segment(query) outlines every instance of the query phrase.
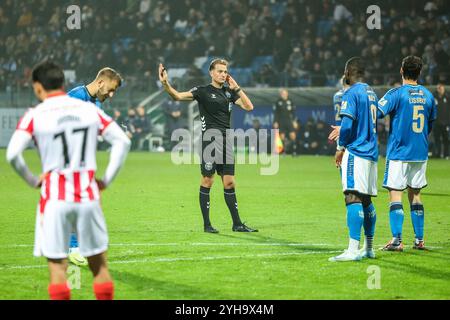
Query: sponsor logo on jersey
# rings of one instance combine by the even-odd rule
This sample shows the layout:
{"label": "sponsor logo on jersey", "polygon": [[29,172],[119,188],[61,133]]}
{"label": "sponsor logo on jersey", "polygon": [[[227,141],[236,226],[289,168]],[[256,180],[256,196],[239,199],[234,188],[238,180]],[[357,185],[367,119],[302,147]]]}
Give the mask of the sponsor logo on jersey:
{"label": "sponsor logo on jersey", "polygon": [[388,101],[384,98],[383,98],[379,101],[379,105],[383,107],[384,106],[385,106]]}

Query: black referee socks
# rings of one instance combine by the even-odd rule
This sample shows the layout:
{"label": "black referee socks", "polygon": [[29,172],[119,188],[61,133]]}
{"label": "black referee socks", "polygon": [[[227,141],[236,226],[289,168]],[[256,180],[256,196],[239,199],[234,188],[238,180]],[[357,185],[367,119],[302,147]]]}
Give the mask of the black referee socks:
{"label": "black referee socks", "polygon": [[230,211],[231,217],[232,215],[233,224],[234,226],[241,225],[242,223],[239,216],[237,202],[235,193],[235,189],[234,188],[232,189],[224,189],[224,195],[225,201]]}

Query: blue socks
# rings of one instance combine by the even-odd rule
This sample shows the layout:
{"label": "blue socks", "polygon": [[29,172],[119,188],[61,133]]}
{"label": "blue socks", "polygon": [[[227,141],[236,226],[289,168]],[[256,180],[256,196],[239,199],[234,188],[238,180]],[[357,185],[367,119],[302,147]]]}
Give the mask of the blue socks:
{"label": "blue socks", "polygon": [[353,203],[348,205],[347,206],[347,225],[349,229],[350,237],[350,238],[355,240],[360,241],[361,233],[361,227],[363,226],[364,218],[364,214],[363,207],[361,203]]}
{"label": "blue socks", "polygon": [[76,234],[74,233],[72,233],[70,239],[70,248],[76,248],[78,247],[78,243]]}
{"label": "blue socks", "polygon": [[390,219],[390,224],[392,235],[395,238],[399,239],[400,243],[401,241],[402,229],[404,218],[404,213],[402,203],[398,202],[392,202],[390,205],[390,211],[389,215]]}
{"label": "blue socks", "polygon": [[368,206],[363,208],[364,216],[364,228],[365,236],[374,238],[373,237],[375,232],[376,216],[376,212],[373,203],[372,203]]}
{"label": "blue socks", "polygon": [[418,203],[414,204],[415,203],[411,204],[411,218],[416,239],[419,240],[423,240],[424,232],[424,208],[423,204]]}

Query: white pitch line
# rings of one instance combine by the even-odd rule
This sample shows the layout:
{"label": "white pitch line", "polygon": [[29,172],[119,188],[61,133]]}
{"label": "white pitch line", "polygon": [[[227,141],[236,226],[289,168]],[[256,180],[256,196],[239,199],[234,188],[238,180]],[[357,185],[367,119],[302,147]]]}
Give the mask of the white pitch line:
{"label": "white pitch line", "polygon": [[[191,257],[167,258],[142,259],[132,260],[115,261],[113,260],[108,262],[110,265],[119,264],[151,263],[171,262],[188,261],[199,261],[222,260],[235,259],[258,258],[267,258],[281,256],[296,256],[300,255],[321,254],[328,254],[342,252],[342,250],[337,251],[320,251],[298,252],[288,252],[265,254],[246,255],[224,256]],[[20,265],[5,267],[0,267],[0,271],[5,270],[19,270],[39,268],[47,268],[47,264],[43,265]]]}
{"label": "white pitch line", "polygon": [[[108,246],[115,247],[128,247],[145,246],[149,247],[172,246],[204,246],[236,246],[249,247],[256,246],[254,247],[277,246],[284,246],[299,247],[316,246],[345,247],[347,244],[339,244],[317,243],[264,243],[218,243],[214,242],[206,243],[199,242],[187,243],[179,242],[181,243],[154,243],[151,242],[147,243],[113,243]],[[10,245],[0,245],[0,248],[27,248],[32,247],[35,245],[21,244],[12,244]],[[441,249],[444,247],[436,246],[427,246],[428,248],[433,249]],[[378,248],[382,248],[384,246],[378,246]]]}

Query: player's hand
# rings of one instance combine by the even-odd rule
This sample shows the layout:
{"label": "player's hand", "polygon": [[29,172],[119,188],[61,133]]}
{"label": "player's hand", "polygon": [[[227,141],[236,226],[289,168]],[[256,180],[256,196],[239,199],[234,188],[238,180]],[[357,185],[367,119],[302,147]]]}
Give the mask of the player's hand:
{"label": "player's hand", "polygon": [[38,182],[36,186],[37,189],[41,188],[44,181],[50,173],[46,172],[48,173],[44,173],[39,176]]}
{"label": "player's hand", "polygon": [[342,159],[344,154],[344,151],[341,151],[337,150],[335,154],[335,163],[337,168],[340,168],[342,163]]}
{"label": "player's hand", "polygon": [[106,189],[105,183],[102,180],[96,179],[96,182],[100,191],[102,191]]}
{"label": "player's hand", "polygon": [[229,86],[230,89],[233,90],[239,87],[239,86],[236,81],[235,81],[231,75],[228,75],[226,81],[228,82]]}
{"label": "player's hand", "polygon": [[161,63],[159,65],[159,70],[158,75],[159,73],[159,79],[163,85],[166,85],[168,82],[168,78],[167,71]]}
{"label": "player's hand", "polygon": [[332,141],[336,141],[339,137],[340,131],[340,126],[332,126],[330,127],[334,130],[329,134],[328,139]]}

